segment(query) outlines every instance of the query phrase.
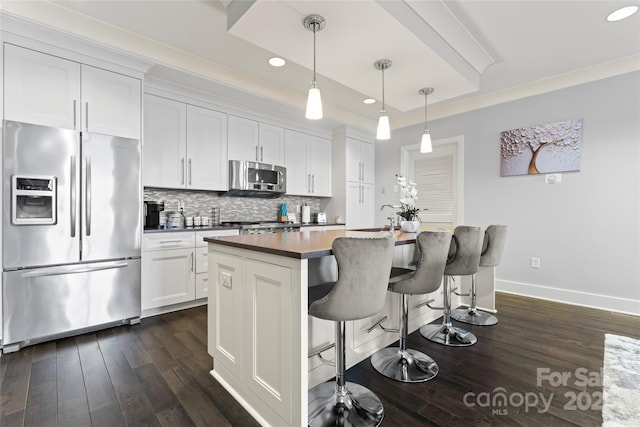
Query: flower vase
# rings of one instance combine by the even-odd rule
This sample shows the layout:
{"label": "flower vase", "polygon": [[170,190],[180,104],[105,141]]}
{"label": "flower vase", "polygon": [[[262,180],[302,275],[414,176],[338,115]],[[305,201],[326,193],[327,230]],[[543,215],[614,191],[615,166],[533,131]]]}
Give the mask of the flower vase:
{"label": "flower vase", "polygon": [[416,220],[411,221],[403,220],[400,223],[400,229],[404,232],[409,232],[413,233],[418,231],[420,226],[420,221]]}

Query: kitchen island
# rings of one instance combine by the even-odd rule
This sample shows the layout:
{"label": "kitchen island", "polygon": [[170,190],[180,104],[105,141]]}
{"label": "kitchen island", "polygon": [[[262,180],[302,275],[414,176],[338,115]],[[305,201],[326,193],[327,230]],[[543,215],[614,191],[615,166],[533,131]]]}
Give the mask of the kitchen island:
{"label": "kitchen island", "polygon": [[[334,323],[307,316],[308,287],[337,278],[337,267],[330,247],[336,237],[380,237],[390,232],[386,231],[375,232],[328,230],[207,238],[209,262],[208,351],[214,359],[212,374],[262,425],[285,426],[307,425],[307,389],[334,376],[335,370],[317,357],[307,358],[314,349],[327,348],[321,355],[326,359],[333,359]],[[397,328],[399,316],[399,300],[395,294],[388,292],[386,309],[379,316],[348,323],[346,339],[348,368],[397,340],[397,334],[387,333],[374,326],[386,317],[383,323],[386,328]],[[396,243],[393,266],[406,266],[414,259],[415,234],[395,231]],[[410,310],[409,331],[438,318],[442,313],[424,306]],[[441,304],[442,297],[440,289],[433,294],[411,297],[411,308],[430,298]],[[453,298],[454,307],[459,301]]]}

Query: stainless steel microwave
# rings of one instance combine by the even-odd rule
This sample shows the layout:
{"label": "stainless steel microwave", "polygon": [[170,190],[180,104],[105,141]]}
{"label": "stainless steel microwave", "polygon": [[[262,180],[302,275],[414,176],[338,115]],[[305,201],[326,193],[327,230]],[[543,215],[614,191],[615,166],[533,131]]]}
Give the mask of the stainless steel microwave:
{"label": "stainless steel microwave", "polygon": [[253,197],[273,198],[282,196],[286,191],[286,168],[281,166],[274,165],[249,161],[233,160],[229,160],[229,191],[225,194],[228,196]]}

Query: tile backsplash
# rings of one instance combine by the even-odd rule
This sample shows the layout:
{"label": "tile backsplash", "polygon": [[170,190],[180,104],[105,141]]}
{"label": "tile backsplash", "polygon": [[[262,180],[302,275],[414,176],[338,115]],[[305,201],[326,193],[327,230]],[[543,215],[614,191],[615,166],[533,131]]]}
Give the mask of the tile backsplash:
{"label": "tile backsplash", "polygon": [[[282,203],[286,203],[288,212],[296,212],[297,207],[308,204],[312,213],[317,213],[320,209],[320,202],[318,198],[297,196],[285,196],[274,199],[265,199],[245,197],[221,197],[217,192],[167,189],[144,187],[144,201],[164,201],[166,211],[178,211],[178,204],[181,200],[185,207],[184,211],[186,216],[201,215],[211,216],[211,210],[215,207],[220,208],[220,221],[277,221],[280,212],[279,208]],[[298,214],[297,220],[300,221],[300,215]]]}

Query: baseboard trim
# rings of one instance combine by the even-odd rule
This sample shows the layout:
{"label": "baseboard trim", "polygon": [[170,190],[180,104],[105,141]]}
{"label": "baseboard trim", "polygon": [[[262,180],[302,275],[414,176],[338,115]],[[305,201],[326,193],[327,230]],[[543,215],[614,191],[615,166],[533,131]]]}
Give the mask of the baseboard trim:
{"label": "baseboard trim", "polygon": [[495,279],[495,286],[496,291],[541,299],[573,305],[586,307],[628,314],[636,316],[640,316],[640,300],[627,299],[583,292],[561,289],[550,287],[510,281],[499,280]]}

